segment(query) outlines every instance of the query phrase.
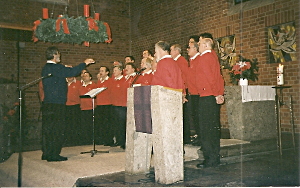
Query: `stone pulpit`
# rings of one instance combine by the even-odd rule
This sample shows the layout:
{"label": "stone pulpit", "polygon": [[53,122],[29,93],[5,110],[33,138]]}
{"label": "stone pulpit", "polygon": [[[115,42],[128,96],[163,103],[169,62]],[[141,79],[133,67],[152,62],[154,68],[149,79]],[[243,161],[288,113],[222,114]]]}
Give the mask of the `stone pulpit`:
{"label": "stone pulpit", "polygon": [[231,138],[249,141],[260,140],[272,138],[276,138],[277,134],[276,129],[275,100],[275,90],[270,86],[263,86],[258,85],[254,86],[225,86],[225,101],[228,119],[229,129]]}
{"label": "stone pulpit", "polygon": [[126,162],[125,169],[126,173],[132,174],[145,173],[149,172],[151,159],[152,158],[155,174],[155,181],[162,184],[169,184],[184,180],[183,147],[183,131],[182,92],[160,86],[140,86],[138,87],[128,89],[127,106],[127,117],[126,140]]}

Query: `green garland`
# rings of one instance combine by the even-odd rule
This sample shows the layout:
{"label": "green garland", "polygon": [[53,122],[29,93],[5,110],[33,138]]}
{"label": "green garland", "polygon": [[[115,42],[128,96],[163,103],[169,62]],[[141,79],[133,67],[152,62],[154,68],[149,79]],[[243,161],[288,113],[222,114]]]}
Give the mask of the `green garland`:
{"label": "green garland", "polygon": [[70,34],[66,34],[62,23],[60,23],[60,29],[56,33],[56,24],[57,20],[49,18],[50,19],[40,19],[40,24],[36,28],[34,32],[34,36],[39,40],[47,42],[56,43],[73,43],[80,44],[86,41],[86,42],[97,43],[104,42],[108,40],[108,36],[106,32],[106,27],[102,21],[94,20],[99,28],[98,31],[91,29],[90,31],[88,22],[85,17],[78,17],[74,19],[73,17],[69,17],[66,15],[64,15],[58,19],[66,19],[67,22],[67,26],[69,30]]}

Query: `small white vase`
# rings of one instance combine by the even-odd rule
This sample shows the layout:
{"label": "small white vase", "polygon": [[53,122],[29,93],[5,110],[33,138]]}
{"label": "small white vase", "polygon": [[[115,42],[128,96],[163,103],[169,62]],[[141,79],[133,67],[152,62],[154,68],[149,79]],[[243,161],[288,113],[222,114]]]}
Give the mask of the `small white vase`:
{"label": "small white vase", "polygon": [[240,78],[239,83],[240,86],[243,86],[248,85],[248,79],[244,78]]}

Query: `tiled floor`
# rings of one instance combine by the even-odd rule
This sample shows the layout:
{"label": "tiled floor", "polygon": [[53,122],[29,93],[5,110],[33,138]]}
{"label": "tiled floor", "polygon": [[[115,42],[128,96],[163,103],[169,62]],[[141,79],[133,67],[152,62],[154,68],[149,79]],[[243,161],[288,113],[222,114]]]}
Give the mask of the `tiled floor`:
{"label": "tiled floor", "polygon": [[[184,181],[168,185],[164,185],[155,183],[155,176],[153,168],[149,174],[129,175],[124,172],[125,160],[124,150],[118,148],[114,148],[99,146],[99,149],[111,150],[108,154],[98,154],[91,158],[89,154],[80,154],[81,151],[89,151],[92,146],[64,147],[62,154],[70,158],[65,162],[51,163],[40,160],[41,152],[33,145],[25,145],[24,147],[28,152],[23,152],[23,182],[22,186],[37,186],[46,187],[50,186],[57,187],[69,187],[74,185],[80,187],[231,187],[290,186],[300,186],[300,182],[299,177],[300,173],[299,160],[299,135],[296,136],[296,151],[292,148],[290,135],[283,135],[283,156],[279,155],[276,145],[276,139],[257,141],[240,144],[229,144],[233,141],[228,140],[222,143],[221,153],[222,157],[220,166],[213,168],[201,169],[197,169],[195,165],[203,160],[186,161],[184,166]],[[16,152],[6,161],[0,163],[0,186],[17,186],[17,172],[18,156]]]}
{"label": "tiled floor", "polygon": [[166,187],[164,186],[171,187],[250,187],[287,186],[300,186],[299,173],[299,149],[295,153],[292,148],[284,150],[282,158],[280,158],[277,151],[244,155],[242,156],[238,156],[223,158],[220,166],[214,168],[198,169],[194,166],[200,161],[190,161],[185,163],[184,176],[185,176],[184,181],[169,185],[164,185],[155,183],[155,176],[153,170],[148,174],[134,175],[129,175],[122,172],[89,178],[83,178],[77,180],[76,186],[89,187]]}

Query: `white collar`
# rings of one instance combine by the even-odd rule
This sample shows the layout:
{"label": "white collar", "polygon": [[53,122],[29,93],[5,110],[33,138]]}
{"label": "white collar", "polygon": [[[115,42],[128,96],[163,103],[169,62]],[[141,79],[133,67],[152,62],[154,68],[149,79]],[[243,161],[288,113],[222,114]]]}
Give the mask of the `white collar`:
{"label": "white collar", "polygon": [[171,55],[165,55],[157,61],[157,63],[161,60],[167,58],[172,58]]}
{"label": "white collar", "polygon": [[206,51],[202,52],[200,56],[204,55],[206,53],[211,53],[211,50],[204,50]]}
{"label": "white collar", "polygon": [[190,58],[190,60],[194,60],[199,54],[200,56],[200,53],[198,51],[194,56]]}
{"label": "white collar", "polygon": [[128,77],[134,77],[136,74],[136,72],[133,73],[129,75],[127,75],[125,76],[126,80],[130,78]]}
{"label": "white collar", "polygon": [[86,85],[84,81],[82,86],[86,87],[87,86],[93,83],[92,82],[91,80],[89,83],[88,82]]}
{"label": "white collar", "polygon": [[118,76],[120,77],[116,77],[113,79],[118,80],[119,80],[123,78],[123,75]]}
{"label": "white collar", "polygon": [[107,77],[103,79],[101,77],[100,79],[101,84],[102,83],[110,78],[108,77],[110,76],[105,76]]}
{"label": "white collar", "polygon": [[178,56],[173,59],[176,61],[177,61],[181,55],[179,54]]}
{"label": "white collar", "polygon": [[145,72],[144,71],[142,75],[149,74],[153,73],[152,72],[151,68],[149,71]]}
{"label": "white collar", "polygon": [[47,60],[47,63],[55,64],[57,63],[51,60]]}

